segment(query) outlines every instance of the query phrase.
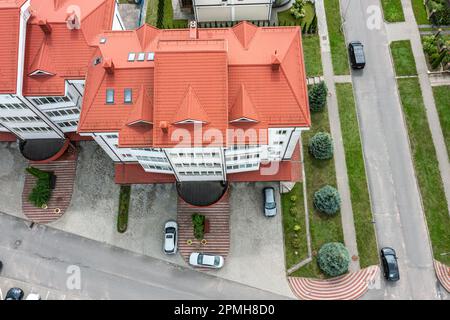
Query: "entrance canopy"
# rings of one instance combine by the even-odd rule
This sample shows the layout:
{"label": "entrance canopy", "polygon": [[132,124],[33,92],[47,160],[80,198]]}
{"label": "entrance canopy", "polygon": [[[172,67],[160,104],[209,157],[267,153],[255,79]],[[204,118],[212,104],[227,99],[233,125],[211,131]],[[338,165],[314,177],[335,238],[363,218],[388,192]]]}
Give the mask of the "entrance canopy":
{"label": "entrance canopy", "polygon": [[227,190],[228,186],[228,182],[216,181],[203,181],[201,182],[181,182],[177,183],[177,187],[178,195],[186,202],[194,206],[209,206],[219,201]]}

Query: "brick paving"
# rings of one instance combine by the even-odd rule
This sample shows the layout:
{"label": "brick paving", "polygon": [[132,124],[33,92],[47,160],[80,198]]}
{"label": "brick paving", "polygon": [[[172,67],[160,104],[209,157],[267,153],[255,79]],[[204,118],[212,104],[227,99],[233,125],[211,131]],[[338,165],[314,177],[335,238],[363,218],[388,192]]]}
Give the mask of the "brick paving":
{"label": "brick paving", "polygon": [[[213,205],[206,207],[195,207],[188,204],[179,198],[178,201],[178,216],[179,234],[178,245],[180,253],[184,260],[188,263],[191,252],[198,252],[222,255],[225,260],[229,252],[230,244],[230,211],[229,194],[227,192],[220,201]],[[206,216],[209,221],[210,229],[208,233],[205,233],[206,245],[202,245],[200,241],[194,238],[192,222],[192,214],[198,213]],[[192,245],[187,244],[187,240],[192,240]],[[207,268],[196,268],[204,271]]]}
{"label": "brick paving", "polygon": [[450,293],[450,267],[436,260],[434,262],[435,267],[436,275],[440,282],[443,287]]}
{"label": "brick paving", "polygon": [[331,279],[324,280],[296,277],[288,277],[288,281],[294,294],[301,300],[355,300],[361,297],[368,290],[370,285],[374,283],[379,273],[379,266],[372,266],[356,272],[352,272],[342,276]]}
{"label": "brick paving", "polygon": [[76,173],[77,161],[77,156],[75,152],[70,154],[66,155],[60,160],[51,162],[46,164],[30,162],[30,166],[32,166],[45,171],[52,171],[57,177],[55,189],[53,190],[47,209],[37,208],[28,201],[28,197],[36,182],[36,178],[27,172],[25,175],[25,182],[22,197],[22,210],[27,219],[33,222],[44,224],[55,221],[61,217],[66,211],[70,204],[72,196]]}

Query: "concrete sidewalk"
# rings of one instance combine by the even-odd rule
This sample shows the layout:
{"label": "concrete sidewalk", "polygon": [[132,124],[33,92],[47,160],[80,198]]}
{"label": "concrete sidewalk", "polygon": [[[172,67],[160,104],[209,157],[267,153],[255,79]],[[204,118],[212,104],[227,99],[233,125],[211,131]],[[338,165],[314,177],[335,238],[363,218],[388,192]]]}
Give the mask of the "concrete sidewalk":
{"label": "concrete sidewalk", "polygon": [[388,37],[389,41],[406,40],[410,40],[416,64],[419,80],[427,115],[429,126],[436,152],[447,202],[448,209],[450,214],[450,164],[439,118],[435,103],[427,66],[419,32],[410,0],[402,0],[402,4],[405,17],[405,22],[393,24],[386,24]]}
{"label": "concrete sidewalk", "polygon": [[[339,116],[338,105],[335,89],[335,76],[333,70],[326,18],[325,10],[323,0],[315,2],[318,21],[318,25],[320,40],[321,52],[324,75],[325,82],[328,88],[329,94],[327,101],[327,106],[329,114],[330,128],[334,143],[334,156],[336,171],[337,185],[342,201],[341,210],[342,224],[345,244],[348,249],[351,256],[358,256],[358,253],[352,206],[348,180],[347,169]],[[360,269],[359,260],[352,260],[349,270],[355,272]]]}

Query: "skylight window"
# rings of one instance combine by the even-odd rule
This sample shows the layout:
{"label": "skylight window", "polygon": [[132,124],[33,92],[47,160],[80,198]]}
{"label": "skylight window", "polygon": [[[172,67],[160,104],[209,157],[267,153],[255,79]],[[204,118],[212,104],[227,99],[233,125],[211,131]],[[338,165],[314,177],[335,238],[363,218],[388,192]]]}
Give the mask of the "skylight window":
{"label": "skylight window", "polygon": [[105,44],[107,40],[105,37],[101,37],[103,38],[100,38],[100,44]]}
{"label": "skylight window", "polygon": [[130,62],[135,61],[136,55],[134,52],[130,52],[128,56],[128,61]]}
{"label": "skylight window", "polygon": [[154,61],[155,53],[153,52],[149,52],[147,56],[147,60],[150,61]]}
{"label": "skylight window", "polygon": [[132,89],[128,88],[124,89],[124,103],[132,103]]}
{"label": "skylight window", "polygon": [[109,104],[113,104],[114,102],[114,89],[107,89],[106,92],[106,103]]}
{"label": "skylight window", "polygon": [[142,52],[138,54],[138,56],[137,60],[140,61],[144,61],[145,59],[145,54],[146,53]]}

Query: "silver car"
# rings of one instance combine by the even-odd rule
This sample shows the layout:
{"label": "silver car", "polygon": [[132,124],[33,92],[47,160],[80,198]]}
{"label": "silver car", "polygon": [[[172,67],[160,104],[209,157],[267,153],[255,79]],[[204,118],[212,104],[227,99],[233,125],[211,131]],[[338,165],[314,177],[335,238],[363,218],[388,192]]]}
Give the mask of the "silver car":
{"label": "silver car", "polygon": [[170,220],[165,223],[164,232],[164,242],[163,249],[165,254],[176,254],[177,250],[177,238],[178,226],[176,221]]}
{"label": "silver car", "polygon": [[264,199],[264,213],[266,217],[274,217],[277,213],[277,211],[275,199],[275,193],[274,188],[270,187],[263,189]]}
{"label": "silver car", "polygon": [[222,267],[224,264],[224,259],[222,256],[196,252],[192,252],[190,256],[189,261],[190,264],[194,266],[199,266],[217,269]]}

